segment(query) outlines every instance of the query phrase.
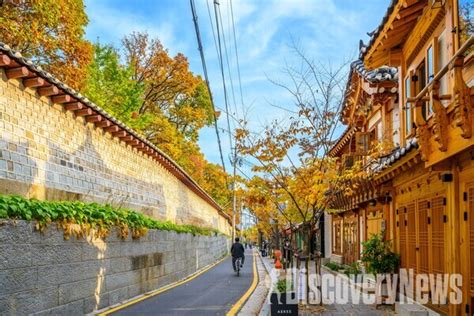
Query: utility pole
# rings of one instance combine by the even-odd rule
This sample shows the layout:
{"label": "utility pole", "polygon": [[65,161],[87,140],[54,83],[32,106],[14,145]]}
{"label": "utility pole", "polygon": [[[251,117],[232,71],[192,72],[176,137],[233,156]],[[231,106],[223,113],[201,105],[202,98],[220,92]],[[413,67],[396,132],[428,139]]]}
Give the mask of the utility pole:
{"label": "utility pole", "polygon": [[233,167],[233,178],[232,185],[233,205],[232,212],[233,216],[232,221],[232,237],[233,241],[235,240],[236,236],[236,178],[237,152],[237,148],[235,147],[233,151],[233,156],[231,160]]}

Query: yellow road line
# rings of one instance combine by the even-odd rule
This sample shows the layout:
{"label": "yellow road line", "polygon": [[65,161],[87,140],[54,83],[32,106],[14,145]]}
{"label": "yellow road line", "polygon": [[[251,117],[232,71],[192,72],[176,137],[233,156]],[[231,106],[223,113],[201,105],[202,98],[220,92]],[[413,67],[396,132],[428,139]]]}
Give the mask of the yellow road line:
{"label": "yellow road line", "polygon": [[180,285],[187,283],[201,275],[217,265],[226,259],[227,259],[227,256],[199,271],[189,277],[185,279],[150,292],[146,293],[141,296],[131,300],[123,304],[113,308],[107,310],[99,314],[99,316],[105,316],[134,304],[150,298],[174,288]]}
{"label": "yellow road line", "polygon": [[257,286],[258,282],[258,276],[257,269],[255,251],[253,254],[253,280],[251,285],[244,295],[233,305],[231,309],[227,314],[227,316],[235,316],[242,306],[253,292]]}

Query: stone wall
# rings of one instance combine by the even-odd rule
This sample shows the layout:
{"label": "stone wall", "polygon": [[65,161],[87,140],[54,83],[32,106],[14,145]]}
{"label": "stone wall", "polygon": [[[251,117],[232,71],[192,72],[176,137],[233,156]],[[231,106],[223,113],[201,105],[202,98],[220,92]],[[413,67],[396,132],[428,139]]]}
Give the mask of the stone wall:
{"label": "stone wall", "polygon": [[86,123],[84,118],[75,116],[73,112],[64,110],[61,105],[52,103],[48,97],[40,97],[34,89],[25,88],[19,80],[7,80],[4,71],[0,69],[0,193],[12,193],[42,199],[69,199],[101,202],[129,207],[158,219],[165,219],[180,223],[186,223],[217,228],[225,233],[230,234],[230,226],[226,219],[221,216],[216,209],[197,195],[156,161],[90,123]]}
{"label": "stone wall", "polygon": [[91,312],[114,304],[181,279],[225,256],[228,251],[228,240],[225,236],[209,237],[163,231],[150,230],[146,236],[138,240],[127,239],[123,240],[116,237],[116,231],[112,231],[106,240],[92,238],[64,240],[62,231],[53,226],[48,228],[44,234],[35,231],[34,223],[22,221],[15,223],[11,221],[0,222],[0,315],[23,315],[33,313],[44,315],[77,315]]}

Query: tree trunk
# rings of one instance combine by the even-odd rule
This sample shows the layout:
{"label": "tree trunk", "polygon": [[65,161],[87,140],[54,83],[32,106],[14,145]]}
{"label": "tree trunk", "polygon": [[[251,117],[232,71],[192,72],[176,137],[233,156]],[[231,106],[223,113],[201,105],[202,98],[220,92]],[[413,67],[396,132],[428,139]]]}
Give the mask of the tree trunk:
{"label": "tree trunk", "polygon": [[[314,260],[315,268],[315,273],[320,276],[319,277],[317,288],[318,289],[320,294],[321,294],[320,303],[321,306],[322,304],[322,298],[321,283],[322,279],[321,268],[321,253],[322,252],[318,251],[315,256]],[[318,242],[322,241],[321,240],[321,238],[320,233],[321,235],[321,231],[319,228],[316,233]],[[320,245],[321,248],[324,245]]]}
{"label": "tree trunk", "polygon": [[309,231],[306,235],[307,235],[306,255],[305,265],[306,273],[306,288],[305,299],[305,303],[308,304],[309,300],[309,280],[310,270],[309,272],[311,253],[311,247],[310,247],[312,239],[312,229],[310,226]]}

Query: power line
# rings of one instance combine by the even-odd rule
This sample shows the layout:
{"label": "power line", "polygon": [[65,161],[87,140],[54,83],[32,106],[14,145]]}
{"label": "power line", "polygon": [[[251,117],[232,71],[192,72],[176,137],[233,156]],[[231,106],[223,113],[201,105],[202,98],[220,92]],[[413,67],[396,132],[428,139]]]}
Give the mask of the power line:
{"label": "power line", "polygon": [[[234,105],[234,109],[237,116],[238,115],[236,97],[235,99],[234,85],[231,72],[230,61],[228,52],[227,47],[227,41],[225,36],[224,27],[224,23],[222,17],[220,6],[218,7],[219,17],[221,22],[220,27],[221,25],[222,37],[224,46],[225,58],[229,76],[230,84],[232,95]],[[229,25],[229,18],[228,21],[228,28],[230,28]]]}
{"label": "power line", "polygon": [[[199,50],[206,84],[210,98],[211,103],[213,112],[213,117],[215,130],[217,138],[218,145],[220,156],[221,161],[224,172],[226,172],[225,165],[220,137],[218,129],[216,113],[213,97],[211,90],[208,76],[206,63],[200,34],[197,15],[194,0],[190,0],[191,9],[198,43],[198,48]],[[227,182],[227,176],[226,179]]]}
{"label": "power line", "polygon": [[[220,36],[220,31],[218,13],[218,4],[219,6],[218,0],[214,0],[214,8],[215,18],[217,33],[217,41],[218,45],[219,57],[220,67],[223,85],[224,97],[225,106],[226,110],[226,114],[228,129],[231,130],[229,115],[229,109],[227,93],[226,85],[225,80],[224,68],[223,61],[222,48]],[[232,138],[229,134],[229,142],[231,149],[231,153],[233,149],[233,145]]]}
{"label": "power line", "polygon": [[[214,28],[213,18],[212,17],[211,10],[209,5],[209,0],[207,0],[206,0],[206,4],[208,13],[208,15],[211,27],[214,43],[216,51],[216,55],[217,55],[219,61],[220,61],[218,47],[216,36]],[[211,2],[213,0],[210,0]]]}
{"label": "power line", "polygon": [[233,10],[232,0],[229,0],[231,15],[233,34],[234,44],[236,60],[237,67],[238,79],[240,92],[242,111],[244,111],[245,110],[244,105],[243,93],[241,80],[240,67],[237,45],[235,27],[234,17]]}

